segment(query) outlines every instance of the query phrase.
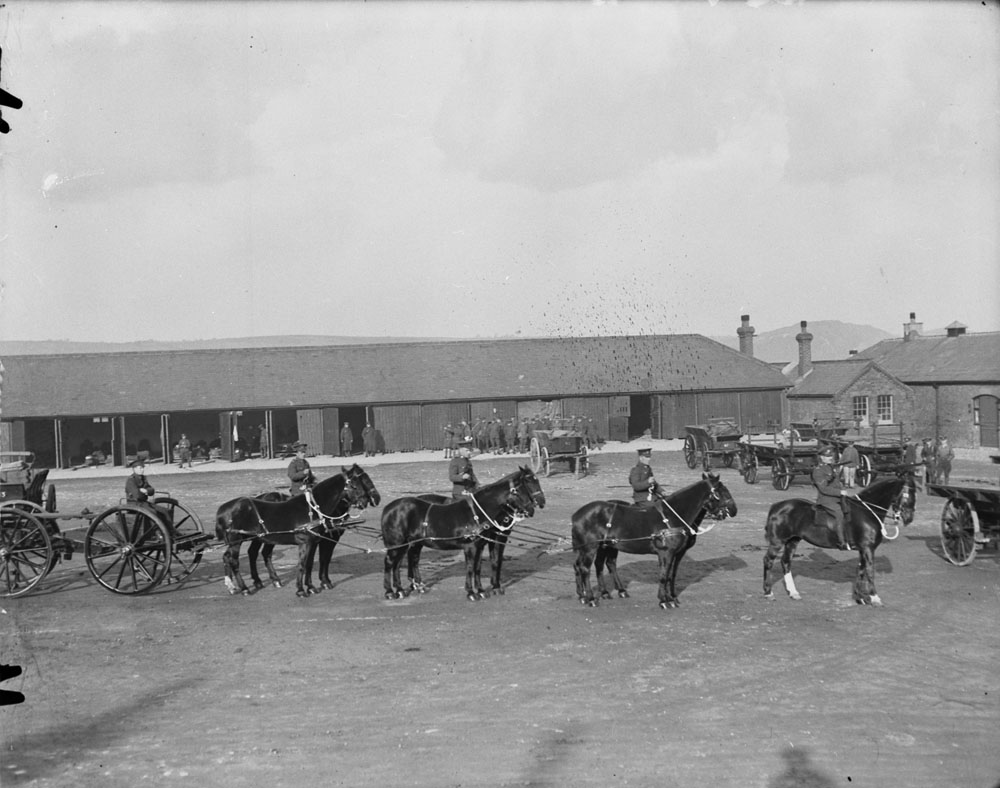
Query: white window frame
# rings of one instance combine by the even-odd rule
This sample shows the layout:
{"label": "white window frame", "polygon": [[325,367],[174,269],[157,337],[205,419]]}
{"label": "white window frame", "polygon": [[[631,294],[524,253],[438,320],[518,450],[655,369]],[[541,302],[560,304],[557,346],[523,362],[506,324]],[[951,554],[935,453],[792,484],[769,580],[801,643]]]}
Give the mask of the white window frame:
{"label": "white window frame", "polygon": [[852,399],[852,415],[854,420],[861,423],[867,423],[869,416],[869,397],[866,395],[855,395]]}
{"label": "white window frame", "polygon": [[[893,394],[880,394],[876,396],[876,417],[879,423],[892,423],[894,414]],[[887,411],[887,416],[882,415],[884,411]]]}

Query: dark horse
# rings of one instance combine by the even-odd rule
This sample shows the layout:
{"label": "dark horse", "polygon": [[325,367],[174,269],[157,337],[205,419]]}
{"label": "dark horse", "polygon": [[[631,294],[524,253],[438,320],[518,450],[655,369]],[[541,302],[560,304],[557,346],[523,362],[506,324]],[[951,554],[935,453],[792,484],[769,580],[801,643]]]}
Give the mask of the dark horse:
{"label": "dark horse", "polygon": [[612,598],[605,585],[603,571],[606,564],[620,598],[629,596],[617,573],[617,558],[619,551],[636,554],[657,554],[660,570],[658,595],[660,607],[665,609],[679,606],[674,583],[678,566],[685,553],[695,544],[700,524],[707,514],[719,521],[736,515],[738,509],[729,491],[716,474],[706,473],[699,481],[668,496],[659,496],[650,504],[634,504],[616,500],[590,502],[572,514],[572,534],[573,548],[578,554],[575,563],[577,591],[580,602],[592,606],[599,604],[590,584],[590,566],[594,564],[601,598]]}
{"label": "dark horse", "polygon": [[316,484],[310,492],[297,495],[285,501],[269,501],[246,497],[234,499],[220,506],[216,516],[216,537],[227,544],[224,556],[226,583],[231,593],[250,593],[239,570],[239,551],[243,541],[256,540],[269,544],[297,544],[299,548],[297,595],[306,596],[319,592],[310,582],[312,558],[317,544],[334,540],[326,534],[336,532],[344,508],[377,505],[380,500],[379,493],[365,471],[356,464],[350,467],[343,467],[342,472]]}
{"label": "dark horse", "polygon": [[[439,550],[462,550],[465,556],[466,570],[465,591],[470,600],[483,599],[486,595],[481,585],[480,570],[483,548],[489,543],[493,570],[491,582],[494,591],[503,594],[500,576],[504,547],[511,528],[520,516],[533,516],[535,507],[544,508],[545,497],[537,477],[529,468],[522,466],[519,470],[481,488],[463,500],[456,501],[433,495],[400,498],[387,505],[383,511],[381,522],[383,540],[386,548],[384,586],[386,599],[402,598],[413,591],[425,592],[419,569],[420,554],[424,546]],[[400,576],[400,564],[405,555],[408,560],[409,590],[403,591]]]}
{"label": "dark horse", "polygon": [[[334,550],[348,527],[358,521],[350,521],[352,509],[354,505],[348,496],[342,496],[340,501],[324,522],[313,529],[317,536],[310,548],[304,566],[305,575],[304,584],[307,589],[312,586],[312,571],[317,548],[319,556],[318,574],[320,590],[333,588],[333,583],[329,575],[329,570]],[[273,586],[280,588],[282,584],[272,562],[272,555],[276,544],[257,538],[252,538],[247,549],[247,556],[254,589],[262,589],[264,584],[259,575],[257,565],[258,554],[262,559]],[[255,501],[288,501],[293,496],[283,491],[269,491],[253,496]],[[373,486],[368,495],[368,505],[377,506],[382,498]]]}
{"label": "dark horse", "polygon": [[[915,484],[912,472],[879,480],[859,492],[858,498],[847,498],[849,510],[845,517],[844,530],[848,540],[859,552],[860,558],[852,595],[858,604],[883,605],[874,586],[874,552],[884,538],[890,539],[882,522],[892,511],[906,526],[913,521],[915,502]],[[764,574],[763,589],[767,598],[774,599],[770,576],[774,560],[780,554],[786,589],[793,600],[801,599],[791,574],[791,558],[798,543],[803,539],[817,547],[836,549],[836,542],[832,528],[824,523],[817,525],[813,502],[801,499],[788,499],[775,504],[769,510],[765,528],[768,546],[763,562]]]}

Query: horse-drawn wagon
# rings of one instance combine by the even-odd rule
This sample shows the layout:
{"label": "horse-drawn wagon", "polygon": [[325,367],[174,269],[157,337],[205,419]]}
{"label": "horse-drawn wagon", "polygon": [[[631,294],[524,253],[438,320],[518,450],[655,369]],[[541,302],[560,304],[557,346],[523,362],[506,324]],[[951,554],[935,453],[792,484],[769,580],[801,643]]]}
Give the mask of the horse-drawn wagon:
{"label": "horse-drawn wagon", "polygon": [[[0,505],[0,596],[20,596],[34,589],[61,560],[68,560],[81,549],[88,569],[95,580],[113,593],[128,595],[149,592],[164,581],[181,582],[195,569],[210,538],[197,515],[167,494],[159,494],[147,504],[123,502],[95,513],[86,509],[73,514],[50,511],[39,506],[25,506],[23,501],[8,501]],[[60,528],[62,521],[77,521],[75,526]]]}
{"label": "horse-drawn wagon", "polygon": [[53,512],[56,506],[56,494],[54,485],[45,486],[49,469],[34,469],[36,459],[33,452],[0,452],[0,505],[17,504],[23,509]]}
{"label": "horse-drawn wagon", "polygon": [[551,474],[553,462],[566,462],[577,478],[581,478],[587,474],[589,466],[589,455],[585,436],[577,430],[570,428],[572,421],[556,419],[553,429],[535,429],[530,441],[530,458],[531,468],[534,473],[541,473],[546,477]]}
{"label": "horse-drawn wagon", "polygon": [[819,461],[820,441],[812,438],[803,438],[798,429],[793,427],[780,431],[775,430],[770,433],[757,434],[750,432],[740,441],[740,466],[745,483],[754,484],[758,481],[760,467],[770,467],[772,487],[779,490],[787,490],[796,476],[810,476]]}
{"label": "horse-drawn wagon", "polygon": [[975,557],[978,548],[990,546],[995,549],[1000,546],[1000,487],[972,486],[927,483],[927,494],[946,498],[941,516],[940,525],[942,551],[949,562],[959,566],[969,565]]}
{"label": "horse-drawn wagon", "polygon": [[711,457],[721,458],[725,467],[732,467],[736,458],[741,457],[741,447],[742,433],[736,420],[731,417],[718,417],[709,419],[705,425],[685,425],[686,436],[682,447],[687,466],[692,470],[700,464],[706,472],[712,468]]}
{"label": "horse-drawn wagon", "polygon": [[840,455],[849,443],[853,443],[858,453],[856,479],[861,486],[867,486],[877,478],[879,474],[896,474],[906,469],[906,447],[907,441],[902,424],[875,425],[867,429],[819,429],[818,434],[819,439],[832,445]]}

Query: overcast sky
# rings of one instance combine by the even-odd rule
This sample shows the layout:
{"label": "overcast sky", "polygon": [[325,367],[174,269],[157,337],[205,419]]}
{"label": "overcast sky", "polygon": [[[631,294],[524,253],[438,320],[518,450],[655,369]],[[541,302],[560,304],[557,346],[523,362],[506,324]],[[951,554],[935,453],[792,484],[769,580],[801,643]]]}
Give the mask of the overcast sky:
{"label": "overcast sky", "polygon": [[746,312],[759,332],[807,320],[841,319],[898,333],[912,310],[928,329],[960,320],[972,331],[1000,330],[1000,15],[997,2],[664,2],[644,4],[252,2],[90,3],[8,0],[0,12],[3,87],[26,102],[20,111],[2,110],[13,130],[0,138],[0,339],[175,340],[282,334],[461,336],[685,333],[732,334]]}

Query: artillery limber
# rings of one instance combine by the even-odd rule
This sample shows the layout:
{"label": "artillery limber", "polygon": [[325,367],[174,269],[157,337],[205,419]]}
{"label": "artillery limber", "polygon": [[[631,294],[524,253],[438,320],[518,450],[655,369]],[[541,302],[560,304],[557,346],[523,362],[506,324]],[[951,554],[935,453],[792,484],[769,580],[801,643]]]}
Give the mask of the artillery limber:
{"label": "artillery limber", "polygon": [[712,458],[721,458],[723,465],[728,468],[732,467],[737,458],[741,456],[741,447],[742,433],[736,420],[731,417],[710,418],[706,424],[685,426],[686,435],[683,446],[683,452],[687,466],[692,470],[700,465],[706,472],[712,468]]}
{"label": "artillery limber", "polygon": [[[98,512],[60,513],[20,500],[5,501],[0,507],[0,596],[20,596],[36,588],[61,560],[70,560],[74,554],[82,551],[87,567],[94,579],[110,592],[127,595],[148,593],[163,582],[180,582],[188,576],[199,563],[210,538],[197,515],[167,494],[160,494],[148,503],[122,502]],[[59,524],[71,521],[77,523],[68,527]]]}

